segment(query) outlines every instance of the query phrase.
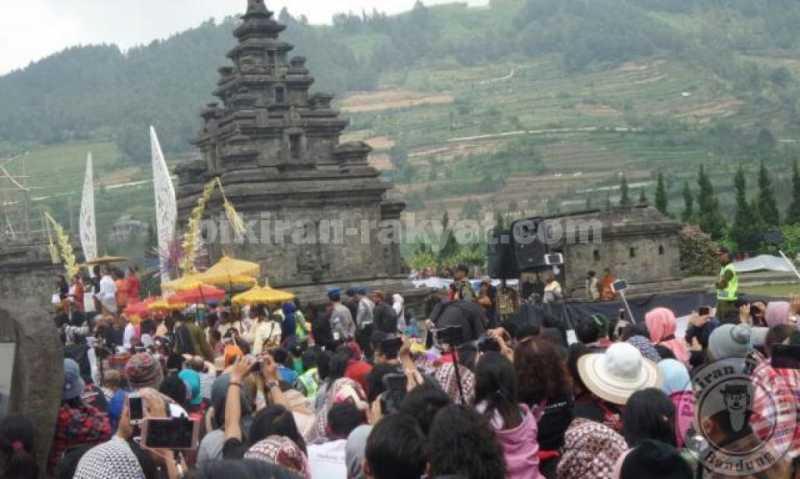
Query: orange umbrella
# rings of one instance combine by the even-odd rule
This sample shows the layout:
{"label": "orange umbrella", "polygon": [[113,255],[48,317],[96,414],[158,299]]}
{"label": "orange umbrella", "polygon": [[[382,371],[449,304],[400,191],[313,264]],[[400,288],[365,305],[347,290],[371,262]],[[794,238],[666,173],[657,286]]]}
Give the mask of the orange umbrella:
{"label": "orange umbrella", "polygon": [[186,308],[187,305],[182,303],[171,303],[163,299],[161,299],[148,305],[148,311],[178,311]]}
{"label": "orange umbrella", "polygon": [[123,311],[125,315],[134,316],[146,316],[149,312],[148,306],[156,301],[160,298],[151,297],[141,301],[130,304]]}
{"label": "orange umbrella", "polygon": [[178,303],[195,304],[211,302],[219,302],[225,299],[226,294],[225,290],[209,285],[201,284],[198,287],[179,292],[167,299],[169,303]]}

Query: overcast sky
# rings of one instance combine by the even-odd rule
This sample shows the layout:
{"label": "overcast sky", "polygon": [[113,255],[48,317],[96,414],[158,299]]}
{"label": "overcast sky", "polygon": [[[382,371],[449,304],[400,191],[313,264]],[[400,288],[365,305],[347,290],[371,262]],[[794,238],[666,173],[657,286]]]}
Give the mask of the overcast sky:
{"label": "overcast sky", "polygon": [[[0,0],[0,74],[26,66],[30,63],[71,46],[101,43],[116,43],[124,49],[171,35],[195,26],[212,17],[218,18],[243,13],[248,0]],[[410,9],[416,0],[266,0],[268,7],[276,12],[286,5],[294,16],[305,14],[312,23],[329,23],[333,13],[377,9],[391,14]],[[462,0],[474,5],[488,4],[488,0]],[[424,4],[448,3],[453,0],[426,0]]]}

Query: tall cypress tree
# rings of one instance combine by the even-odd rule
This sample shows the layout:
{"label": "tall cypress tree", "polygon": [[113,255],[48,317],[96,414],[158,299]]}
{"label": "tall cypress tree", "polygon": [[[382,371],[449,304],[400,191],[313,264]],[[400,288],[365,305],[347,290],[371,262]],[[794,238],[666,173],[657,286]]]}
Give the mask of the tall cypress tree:
{"label": "tall cypress tree", "polygon": [[736,194],[736,212],[734,222],[731,231],[731,236],[736,243],[740,250],[751,252],[756,250],[759,245],[759,239],[760,225],[752,204],[748,202],[747,197],[746,178],[741,163],[735,177],[734,182]]}
{"label": "tall cypress tree", "polygon": [[698,206],[698,224],[704,232],[708,233],[714,240],[718,240],[723,237],[725,228],[725,221],[720,210],[720,206],[710,179],[705,172],[703,165],[701,165],[699,170],[698,179],[698,196],[697,200]]}
{"label": "tall cypress tree", "polygon": [[796,159],[793,163],[792,192],[792,201],[787,211],[785,221],[788,224],[800,224],[800,172],[798,168],[798,162]]}
{"label": "tall cypress tree", "polygon": [[688,223],[693,221],[694,217],[694,197],[689,184],[688,180],[685,182],[682,194],[684,202],[684,209],[682,213],[681,218],[684,223]]}
{"label": "tall cypress tree", "polygon": [[663,174],[659,173],[657,181],[657,185],[655,195],[655,206],[663,215],[668,215],[668,198],[665,187]]}
{"label": "tall cypress tree", "polygon": [[619,205],[622,207],[628,207],[633,206],[629,194],[629,189],[627,180],[625,175],[623,173],[620,185],[620,192],[621,196]]}
{"label": "tall cypress tree", "polygon": [[765,226],[771,226],[776,227],[780,225],[780,217],[771,182],[763,160],[760,165],[759,180],[758,213]]}

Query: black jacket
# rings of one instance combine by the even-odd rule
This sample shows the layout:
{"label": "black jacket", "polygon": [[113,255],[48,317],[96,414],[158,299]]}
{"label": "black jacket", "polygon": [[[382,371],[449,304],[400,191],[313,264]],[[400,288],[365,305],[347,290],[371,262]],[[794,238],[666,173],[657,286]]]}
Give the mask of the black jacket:
{"label": "black jacket", "polygon": [[447,328],[453,326],[461,326],[462,328],[464,342],[477,341],[485,332],[481,308],[477,303],[466,301],[443,302],[436,306],[431,314],[431,320],[437,329]]}
{"label": "black jacket", "polygon": [[398,319],[393,307],[385,303],[381,302],[374,307],[373,314],[373,325],[378,330],[390,334],[396,334],[398,326]]}

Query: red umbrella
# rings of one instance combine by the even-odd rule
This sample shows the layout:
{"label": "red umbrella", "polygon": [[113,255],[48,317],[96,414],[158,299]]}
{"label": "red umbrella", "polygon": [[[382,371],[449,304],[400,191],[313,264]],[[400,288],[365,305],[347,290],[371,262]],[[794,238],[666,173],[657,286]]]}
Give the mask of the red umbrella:
{"label": "red umbrella", "polygon": [[124,315],[135,316],[147,316],[149,312],[148,306],[159,298],[152,297],[146,299],[142,301],[132,303],[127,306],[124,311]]}
{"label": "red umbrella", "polygon": [[179,292],[167,299],[169,303],[178,303],[195,304],[213,302],[219,302],[225,299],[226,294],[225,290],[212,286],[203,284],[198,287]]}

